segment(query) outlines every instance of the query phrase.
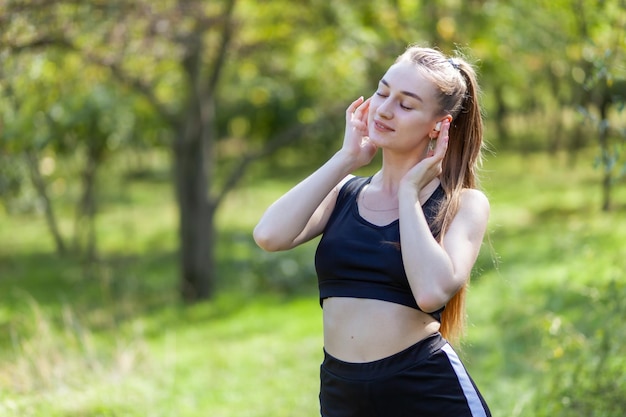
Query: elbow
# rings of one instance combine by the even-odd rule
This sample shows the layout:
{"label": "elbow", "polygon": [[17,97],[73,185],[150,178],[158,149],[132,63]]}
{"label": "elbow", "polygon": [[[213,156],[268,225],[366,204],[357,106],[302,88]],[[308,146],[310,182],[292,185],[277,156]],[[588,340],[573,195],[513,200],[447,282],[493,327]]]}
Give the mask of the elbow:
{"label": "elbow", "polygon": [[445,306],[460,288],[455,287],[448,290],[440,289],[438,290],[434,289],[430,291],[424,291],[417,295],[415,295],[416,302],[420,310],[427,313],[431,313],[439,310]]}
{"label": "elbow", "polygon": [[262,249],[269,252],[273,252],[278,251],[282,249],[278,243],[275,237],[270,232],[270,231],[258,224],[253,231],[253,238],[256,244]]}
{"label": "elbow", "polygon": [[445,300],[441,297],[437,296],[434,294],[423,294],[415,298],[416,302],[420,310],[426,313],[431,313],[437,311],[442,308],[446,304],[447,300]]}

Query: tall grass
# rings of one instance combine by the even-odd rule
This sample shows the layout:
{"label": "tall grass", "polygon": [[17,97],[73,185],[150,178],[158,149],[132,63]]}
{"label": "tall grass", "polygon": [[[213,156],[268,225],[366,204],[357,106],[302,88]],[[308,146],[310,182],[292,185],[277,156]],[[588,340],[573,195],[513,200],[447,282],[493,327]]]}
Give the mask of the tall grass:
{"label": "tall grass", "polygon": [[[474,325],[467,342],[468,359],[493,406],[500,415],[515,416],[538,416],[621,415],[606,413],[597,408],[596,413],[584,414],[568,397],[596,397],[605,402],[607,398],[575,386],[568,392],[558,392],[554,387],[565,387],[564,381],[578,373],[578,377],[601,383],[603,378],[593,374],[588,358],[601,356],[598,346],[598,334],[610,332],[623,343],[626,339],[616,331],[613,319],[621,310],[610,300],[626,295],[626,287],[622,282],[626,264],[626,223],[623,219],[626,194],[623,184],[616,187],[617,210],[607,213],[601,211],[600,173],[582,159],[574,167],[564,155],[554,157],[539,154],[524,156],[501,155],[489,162],[485,173],[485,187],[492,203],[492,215],[489,231],[492,249],[481,253],[478,263],[479,274],[469,297],[469,316]],[[620,358],[614,353],[607,353],[607,357]],[[492,267],[493,258],[497,261],[497,267]]]}
{"label": "tall grass", "polygon": [[[227,200],[219,215],[219,294],[214,300],[190,306],[179,304],[177,290],[175,211],[167,183],[136,182],[110,188],[98,222],[100,258],[87,266],[78,259],[56,257],[42,220],[36,215],[0,216],[0,416],[215,416],[219,417],[316,416],[317,412],[318,367],[321,359],[321,316],[312,261],[315,242],[284,254],[266,254],[254,246],[249,232],[264,208],[295,182],[291,180],[250,181]],[[483,184],[493,206],[488,239],[478,259],[468,297],[469,331],[462,350],[466,364],[497,416],[538,416],[619,415],[605,403],[620,405],[617,388],[623,387],[624,345],[626,338],[617,318],[623,316],[626,291],[620,281],[626,268],[626,226],[621,209],[608,214],[600,211],[599,173],[582,161],[572,168],[564,158],[533,155],[500,155],[490,158],[485,168]],[[615,201],[626,204],[626,190],[620,185]]]}

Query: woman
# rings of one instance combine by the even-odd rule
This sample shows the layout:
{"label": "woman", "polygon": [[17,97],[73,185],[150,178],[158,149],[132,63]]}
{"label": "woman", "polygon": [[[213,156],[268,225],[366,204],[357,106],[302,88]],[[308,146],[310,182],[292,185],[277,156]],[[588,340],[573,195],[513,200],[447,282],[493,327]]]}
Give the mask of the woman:
{"label": "woman", "polygon": [[[477,190],[476,167],[479,162],[482,144],[482,121],[475,73],[470,65],[461,58],[450,59],[432,48],[409,47],[383,76],[374,95],[366,100],[359,98],[347,108],[344,144],[325,164],[269,207],[254,230],[254,239],[260,247],[269,251],[288,250],[323,233],[315,257],[323,312],[324,334],[324,361],[321,368],[320,411],[323,417],[366,416],[491,416],[487,406],[454,351],[444,338],[457,338],[463,326],[465,288],[481,245],[489,214],[489,204],[484,194]],[[350,176],[355,169],[369,164],[379,148],[382,152],[382,167],[371,178]]]}

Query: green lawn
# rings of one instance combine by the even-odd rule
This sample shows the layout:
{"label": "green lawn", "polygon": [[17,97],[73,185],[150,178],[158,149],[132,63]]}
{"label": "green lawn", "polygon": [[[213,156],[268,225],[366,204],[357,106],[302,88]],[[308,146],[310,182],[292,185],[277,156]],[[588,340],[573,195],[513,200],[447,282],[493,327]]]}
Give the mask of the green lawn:
{"label": "green lawn", "polygon": [[[321,317],[312,262],[314,242],[289,253],[265,254],[254,246],[249,232],[265,207],[296,180],[265,180],[245,184],[226,201],[219,214],[219,294],[213,301],[183,307],[177,299],[176,240],[176,209],[167,183],[134,182],[108,186],[104,209],[98,220],[100,260],[87,266],[76,259],[56,257],[42,215],[0,216],[0,416],[178,416],[244,417],[317,416],[318,368],[322,354]],[[603,407],[569,394],[612,393],[611,386],[626,386],[622,372],[609,373],[625,365],[619,312],[625,313],[623,275],[626,270],[626,186],[618,183],[614,200],[622,209],[607,214],[600,211],[599,173],[583,160],[571,168],[565,160],[542,155],[489,155],[484,171],[483,185],[493,205],[488,237],[477,263],[468,300],[469,327],[462,351],[467,366],[491,406],[494,416],[584,415],[590,407]],[[610,381],[590,377],[597,370],[616,376]],[[64,219],[63,231],[69,233],[72,222]],[[587,390],[568,391],[575,382]],[[594,369],[575,365],[582,360]],[[558,389],[547,388],[559,380]]]}

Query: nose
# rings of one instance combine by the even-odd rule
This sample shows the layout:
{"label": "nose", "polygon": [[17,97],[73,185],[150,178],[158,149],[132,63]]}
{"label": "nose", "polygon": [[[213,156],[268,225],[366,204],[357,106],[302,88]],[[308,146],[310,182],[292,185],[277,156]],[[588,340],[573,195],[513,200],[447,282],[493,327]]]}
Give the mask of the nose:
{"label": "nose", "polygon": [[389,119],[393,118],[392,103],[392,101],[390,97],[386,97],[380,104],[377,108],[376,111],[382,118]]}

